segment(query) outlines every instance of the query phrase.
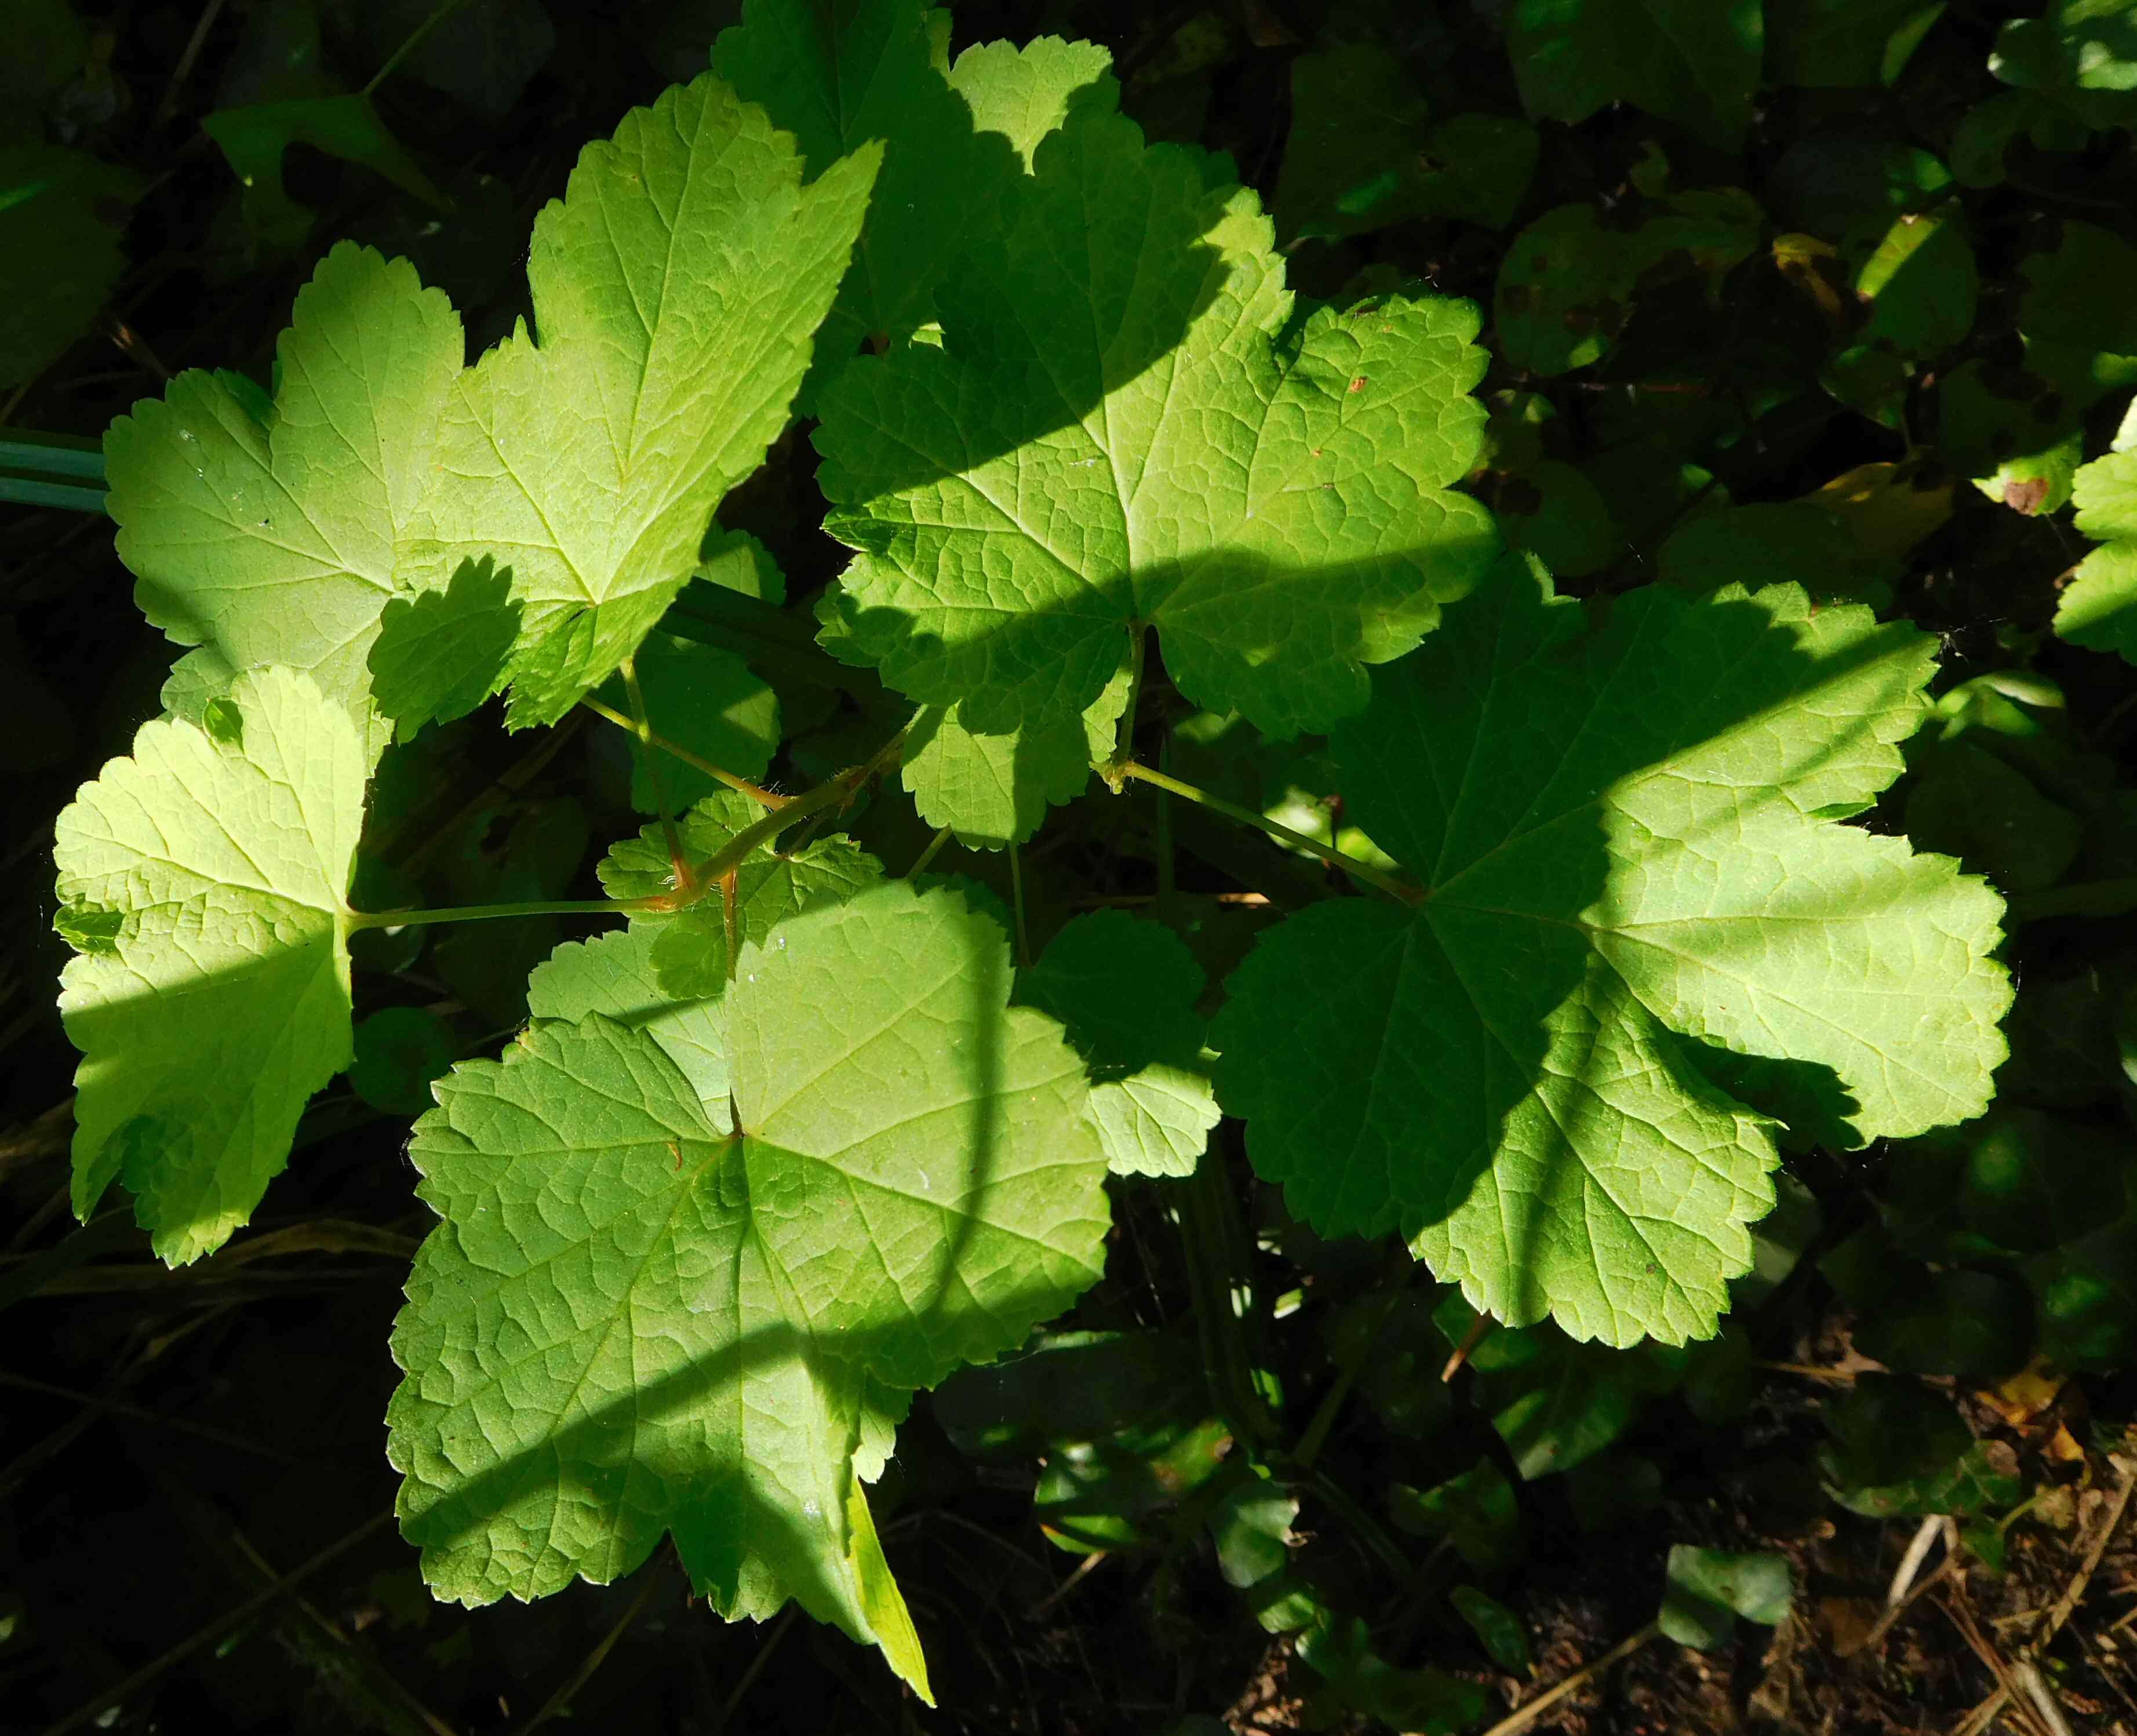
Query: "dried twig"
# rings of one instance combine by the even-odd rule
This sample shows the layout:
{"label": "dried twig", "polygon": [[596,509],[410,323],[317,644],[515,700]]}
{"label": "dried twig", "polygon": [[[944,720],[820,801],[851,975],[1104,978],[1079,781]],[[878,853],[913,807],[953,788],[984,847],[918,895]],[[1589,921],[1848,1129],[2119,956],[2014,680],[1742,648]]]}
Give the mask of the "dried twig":
{"label": "dried twig", "polygon": [[2112,1455],[2110,1461],[2120,1476],[2120,1481],[2076,1574],[2052,1607],[2044,1627],[2027,1648],[2028,1656],[2037,1656],[2057,1636],[2078,1606],[2110,1541],[2120,1529],[2137,1486],[2137,1461]]}
{"label": "dried twig", "polygon": [[1490,1728],[1483,1736],[1511,1736],[1526,1729],[1546,1709],[1575,1691],[1586,1681],[1636,1652],[1660,1634],[1659,1622],[1651,1622],[1588,1665],[1577,1670]]}

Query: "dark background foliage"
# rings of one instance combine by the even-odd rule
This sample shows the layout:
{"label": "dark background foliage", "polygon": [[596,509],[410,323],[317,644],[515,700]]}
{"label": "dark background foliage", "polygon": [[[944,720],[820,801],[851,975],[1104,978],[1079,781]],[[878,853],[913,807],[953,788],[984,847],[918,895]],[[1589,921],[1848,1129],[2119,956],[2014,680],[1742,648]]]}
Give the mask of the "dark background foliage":
{"label": "dark background foliage", "polygon": [[[120,1213],[72,1234],[64,1189],[72,1055],[52,1006],[51,820],[149,715],[174,649],[139,618],[100,514],[29,503],[0,513],[0,1729],[42,1731],[139,1672],[100,1728],[505,1732],[567,1716],[598,1729],[1098,1732],[1481,1728],[1653,1619],[1672,1544],[1779,1556],[1794,1595],[1777,1627],[1717,1622],[1703,1651],[1662,1639],[1559,1703],[1537,1729],[1947,1730],[2027,1670],[2076,1729],[2137,1728],[2126,1626],[2137,1559],[2116,1534],[2137,1392],[2137,1225],[2131,1224],[2132,672],[2048,630],[2060,587],[2087,546],[2066,510],[2073,469],[2115,440],[2137,377],[2137,99],[2032,13],[1968,0],[1715,0],[1700,12],[1714,44],[1680,63],[1637,0],[959,1],[955,44],[1057,33],[1103,43],[1147,132],[1224,151],[1274,212],[1297,290],[1338,301],[1417,281],[1486,307],[1492,437],[1471,488],[1577,592],[1786,578],[1917,621],[1945,642],[1940,714],[1873,823],[1961,857],[2014,896],[2019,999],[1997,1110],[1968,1130],[1853,1156],[1803,1150],[1722,1337],[1686,1351],[1599,1352],[1543,1329],[1484,1335],[1396,1250],[1314,1238],[1251,1178],[1229,1122],[1193,1184],[1120,1186],[1107,1278],[1030,1359],[963,1377],[917,1407],[876,1506],[942,1701],[927,1714],[869,1654],[806,1621],[727,1627],[696,1607],[665,1551],[621,1584],[475,1612],[434,1605],[388,1524],[387,1337],[407,1256],[423,1232],[394,1092],[523,1019],[525,970],[569,931],[554,918],[370,946],[358,1010],[424,1013],[363,1096],[342,1081],[307,1113],[293,1165],[249,1232],[200,1267],[164,1272]],[[525,236],[586,142],[704,63],[729,0],[475,0],[442,22],[377,85],[374,132],[331,151],[208,118],[362,90],[431,14],[423,0],[16,0],[0,56],[0,166],[75,177],[64,223],[0,231],[1,429],[85,440],[185,367],[236,367],[264,382],[295,290],[338,237],[406,255],[455,299],[478,350],[524,314]],[[620,741],[569,727],[533,743],[473,723],[431,732],[382,779],[365,848],[379,897],[583,897],[599,842],[635,828]],[[1176,805],[1169,836],[1095,788],[1025,853],[1034,940],[1083,907],[1159,901],[1217,982],[1272,914],[1331,889],[1322,868]],[[1197,780],[1340,840],[1343,808],[1315,746],[1245,747],[1154,688],[1144,723]],[[780,557],[805,658],[808,601],[837,567],[806,441],[791,432],[722,514]],[[849,678],[796,709],[776,777],[820,778],[895,727],[884,698]],[[899,872],[928,841],[904,803],[879,799],[856,829]],[[1930,1590],[1887,1628],[1878,1619],[1900,1554],[1928,1523]],[[2137,80],[2137,8],[2097,7],[2096,47]],[[1008,891],[1003,859],[951,849],[937,864]]]}

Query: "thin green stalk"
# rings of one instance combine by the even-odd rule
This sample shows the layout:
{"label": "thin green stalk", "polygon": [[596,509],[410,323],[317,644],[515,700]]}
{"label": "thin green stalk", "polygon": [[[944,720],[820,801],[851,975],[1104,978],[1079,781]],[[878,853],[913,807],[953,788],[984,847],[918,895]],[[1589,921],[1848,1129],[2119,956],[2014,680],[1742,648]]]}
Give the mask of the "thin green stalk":
{"label": "thin green stalk", "polygon": [[[1156,911],[1169,920],[1177,897],[1176,874],[1170,792],[1160,787],[1156,796],[1155,848],[1157,882]],[[1161,769],[1169,773],[1171,739],[1169,726],[1160,745]]]}
{"label": "thin green stalk", "polygon": [[[1131,627],[1130,676],[1125,704],[1117,727],[1115,768],[1123,768],[1133,761],[1135,727],[1145,673],[1148,629],[1138,622]],[[1107,780],[1117,793],[1118,787],[1117,773]]]}
{"label": "thin green stalk", "polygon": [[544,901],[376,912],[350,912],[348,920],[351,930],[432,925],[448,922],[548,915],[611,915],[621,917],[669,908],[671,901],[657,898],[623,900]]}
{"label": "thin green stalk", "polygon": [[1423,1564],[1396,1542],[1370,1510],[1350,1495],[1340,1480],[1322,1471],[1312,1469],[1305,1474],[1304,1483],[1322,1500],[1384,1562],[1400,1584],[1412,1583]]}
{"label": "thin green stalk", "polygon": [[105,463],[100,450],[65,444],[64,437],[37,435],[19,432],[15,439],[0,439],[0,468],[66,477],[77,480],[100,494],[107,486]]}
{"label": "thin green stalk", "polygon": [[1426,892],[1332,849],[1304,834],[1149,766],[1132,761],[1116,763],[1112,770],[1120,777],[1135,779],[1204,806],[1285,843],[1294,844],[1401,902],[1413,906],[1424,901]]}
{"label": "thin green stalk", "polygon": [[1325,1445],[1336,1420],[1365,1363],[1405,1294],[1417,1267],[1406,1248],[1398,1247],[1405,1269],[1383,1285],[1385,1300],[1370,1329],[1358,1338],[1291,1455],[1292,1462],[1302,1470],[1310,1467]]}
{"label": "thin green stalk", "polygon": [[[640,737],[645,744],[772,810],[783,805],[788,799],[717,766],[648,727]],[[640,732],[631,718],[588,695],[579,702],[584,708],[636,736]]]}
{"label": "thin green stalk", "polygon": [[541,902],[377,912],[351,912],[348,919],[351,929],[402,926],[537,915],[630,915],[635,913],[671,913],[694,906],[759,847],[769,844],[786,830],[813,815],[846,805],[864,784],[894,762],[902,750],[906,732],[903,728],[866,763],[841,773],[801,795],[791,800],[734,836],[726,846],[690,869],[674,892],[637,899]]}
{"label": "thin green stalk", "polygon": [[653,749],[653,736],[648,712],[635,669],[634,656],[626,658],[619,668],[631,709],[630,725],[645,755],[647,776],[672,869],[679,886],[685,883],[689,866],[668,798],[664,771]]}
{"label": "thin green stalk", "polygon": [[387,78],[422,45],[434,31],[468,3],[470,0],[444,0],[402,43],[359,93],[367,99],[372,95]]}
{"label": "thin green stalk", "polygon": [[1274,1437],[1274,1422],[1263,1395],[1253,1379],[1253,1361],[1234,1304],[1234,1293],[1249,1294],[1250,1288],[1236,1203],[1214,1150],[1206,1152],[1176,1195],[1199,1340],[1212,1401],[1233,1437],[1251,1452]]}
{"label": "thin green stalk", "polygon": [[694,886],[689,896],[669,902],[661,907],[674,909],[686,907],[746,859],[758,846],[768,844],[788,829],[815,815],[847,804],[864,785],[896,759],[906,732],[903,730],[864,766],[849,769],[779,807],[737,834],[727,845],[694,871]]}
{"label": "thin green stalk", "polygon": [[946,825],[937,831],[908,872],[907,878],[915,878],[925,872],[952,836],[952,829]]}
{"label": "thin green stalk", "polygon": [[[910,721],[865,764],[840,775],[847,780],[846,794],[847,800],[864,784],[896,764],[902,755],[903,742],[912,725]],[[787,848],[792,852],[805,848],[829,815],[819,813],[800,838]]]}
{"label": "thin green stalk", "polygon": [[1032,961],[1026,917],[1024,887],[1020,863],[1020,850],[1013,842],[1008,850],[1011,880],[1018,963],[1020,969],[1030,969]]}
{"label": "thin green stalk", "polygon": [[102,489],[0,474],[0,503],[98,513],[105,510],[107,497]]}

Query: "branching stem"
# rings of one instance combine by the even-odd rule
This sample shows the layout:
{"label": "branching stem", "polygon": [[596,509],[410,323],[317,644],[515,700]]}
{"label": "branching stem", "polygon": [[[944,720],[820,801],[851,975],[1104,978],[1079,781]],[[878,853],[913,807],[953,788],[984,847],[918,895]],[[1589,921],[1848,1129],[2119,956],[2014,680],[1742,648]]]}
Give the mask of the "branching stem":
{"label": "branching stem", "polygon": [[845,806],[870,780],[898,761],[907,732],[903,728],[866,763],[842,772],[803,795],[788,800],[741,832],[704,862],[689,867],[673,892],[635,899],[542,902],[377,912],[350,912],[347,919],[351,930],[403,926],[536,915],[607,915],[626,917],[635,913],[673,913],[695,905],[760,847],[773,842],[781,833],[811,816]]}
{"label": "branching stem", "polygon": [[771,810],[785,805],[787,798],[723,769],[649,727],[641,732],[631,718],[588,695],[579,703],[584,708],[640,737],[644,743]]}
{"label": "branching stem", "polygon": [[1137,780],[1215,811],[1279,840],[1304,849],[1365,883],[1407,905],[1422,903],[1425,891],[1359,861],[1302,833],[1147,766],[1131,761],[1117,761],[1110,770],[1117,778]]}
{"label": "branching stem", "polygon": [[1139,622],[1130,628],[1130,675],[1125,704],[1117,723],[1115,749],[1114,776],[1108,780],[1117,794],[1119,776],[1134,759],[1134,736],[1146,666],[1146,650],[1149,629]]}
{"label": "branching stem", "polygon": [[631,710],[630,726],[644,751],[648,780],[677,885],[686,885],[689,868],[667,795],[665,777],[660,762],[653,751],[654,736],[633,656],[623,660],[620,669]]}

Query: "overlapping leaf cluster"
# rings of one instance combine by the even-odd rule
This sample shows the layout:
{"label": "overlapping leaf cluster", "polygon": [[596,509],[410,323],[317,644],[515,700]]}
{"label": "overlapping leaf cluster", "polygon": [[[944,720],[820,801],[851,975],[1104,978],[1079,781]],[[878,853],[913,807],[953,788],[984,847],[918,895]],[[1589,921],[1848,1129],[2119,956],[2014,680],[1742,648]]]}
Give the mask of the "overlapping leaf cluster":
{"label": "overlapping leaf cluster", "polygon": [[[1414,153],[1385,186],[1325,116],[1285,167],[1273,219],[1220,156],[1144,138],[1098,49],[1049,39],[948,53],[942,19],[902,0],[835,7],[752,0],[705,75],[629,115],[536,221],[527,272],[533,316],[470,366],[459,315],[405,263],[338,244],[299,296],[271,384],[194,370],[114,425],[105,442],[119,548],[146,616],[184,648],[155,721],[59,822],[67,1027],[81,1048],[74,1203],[85,1216],[115,1179],[173,1264],[210,1254],[247,1220],[288,1157],[305,1101],[353,1058],[351,938],[397,925],[353,899],[368,780],[496,695],[514,729],[635,710],[629,801],[656,821],[606,853],[597,877],[623,929],[560,946],[528,983],[524,1030],[440,1077],[408,1149],[439,1223],[417,1257],[392,1347],[405,1375],[390,1416],[402,1526],[440,1593],[471,1603],[617,1578],[667,1538],[722,1615],[763,1618],[790,1600],[882,1651],[922,1695],[927,1670],[868,1503],[914,1392],[1017,1348],[1098,1278],[1109,1218],[1106,1179],[1193,1176],[1229,1110],[1254,1167],[1321,1233],[1395,1234],[1480,1311],[1618,1345],[1711,1336],[1789,1141],[1852,1150],[1977,1116],[2004,1053],[1998,897],[1950,862],[1854,824],[1903,771],[1900,745],[1926,717],[1935,640],[1853,603],[1885,571],[1755,586],[1862,509],[1858,490],[1695,518],[1659,548],[1662,582],[1582,605],[1517,557],[1479,493],[1553,494],[1507,523],[1523,547],[1593,572],[1618,505],[1543,447],[1541,395],[1481,403],[1480,312],[1404,280],[1315,303],[1289,284],[1286,250],[1430,216],[1509,226],[1550,121],[1630,101],[1727,150],[1750,126],[1761,50],[1822,65],[1821,6],[1514,3],[1506,22],[1529,119],[1431,116],[1387,57],[1341,44],[1298,58],[1293,89],[1311,115],[1351,77],[1384,95]],[[1155,737],[1191,742],[1185,712],[1311,760],[1346,810],[1317,853],[1356,878],[1278,921],[1214,993],[1159,861],[1156,915],[1086,910],[1030,958],[1022,898],[1005,922],[971,883],[895,880],[840,826],[892,762],[936,840],[1012,849]],[[851,557],[812,604],[821,649],[904,701],[904,728],[786,834],[768,776],[794,727],[786,672],[677,602],[689,586],[788,620],[770,556],[713,518],[799,413],[811,418],[829,532]],[[1711,304],[1765,233],[1748,194],[1670,186],[1647,171],[1638,223],[1564,206],[1522,231],[1499,270],[1497,344],[1531,384],[1600,362],[1636,288],[1670,271]],[[1964,231],[1921,217],[1914,192],[1872,199],[1847,231],[1869,323],[1828,361],[1833,396],[1884,416],[1972,319],[1893,288]],[[2130,651],[2120,540],[2088,562],[2064,601],[2066,635]],[[2135,537],[2115,456],[2077,474],[2081,529]],[[1301,1645],[1363,1695],[1371,1674],[1326,1611]],[[2099,385],[2122,354],[2111,309],[2064,361]],[[1969,470],[1987,489],[2037,481],[2023,453]],[[2071,274],[2090,242],[2070,234],[2039,271]]]}

